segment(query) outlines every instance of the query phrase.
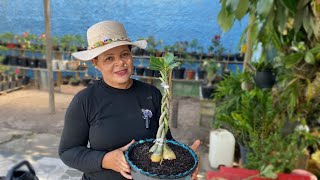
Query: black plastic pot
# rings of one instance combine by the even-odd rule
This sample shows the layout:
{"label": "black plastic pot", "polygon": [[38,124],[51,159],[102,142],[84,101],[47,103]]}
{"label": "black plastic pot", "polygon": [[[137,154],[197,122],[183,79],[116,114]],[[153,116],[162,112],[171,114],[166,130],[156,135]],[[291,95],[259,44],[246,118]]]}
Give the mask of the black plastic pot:
{"label": "black plastic pot", "polygon": [[9,59],[9,65],[16,66],[18,65],[18,57],[16,56],[10,56]]}
{"label": "black plastic pot", "polygon": [[138,75],[143,76],[145,68],[143,67],[137,66],[139,67],[135,67],[136,75]]}
{"label": "black plastic pot", "polygon": [[26,57],[19,57],[19,61],[18,59],[19,63],[19,65],[24,67],[28,67],[29,66],[28,61]]}
{"label": "black plastic pot", "polygon": [[146,68],[145,71],[145,76],[152,77],[154,76],[154,70],[153,70]]}
{"label": "black plastic pot", "polygon": [[239,61],[243,61],[244,59],[244,54],[242,54],[238,53],[237,55],[236,53],[236,60]]}
{"label": "black plastic pot", "polygon": [[22,79],[22,85],[26,85],[29,84],[30,80],[30,77],[26,76],[25,75]]}
{"label": "black plastic pot", "polygon": [[146,142],[152,142],[155,140],[153,139],[147,139],[145,140],[141,140],[131,145],[125,153],[125,157],[131,168],[131,174],[133,178],[133,179],[142,180],[146,180],[163,179],[167,180],[171,179],[182,180],[187,180],[191,179],[191,175],[193,171],[194,171],[198,164],[198,160],[197,156],[191,148],[183,144],[176,141],[170,140],[166,140],[166,143],[171,143],[175,145],[177,145],[185,149],[187,149],[190,154],[193,158],[195,163],[194,164],[188,171],[175,175],[167,175],[169,176],[154,174],[145,171],[141,169],[132,162],[129,158],[129,154],[136,145],[142,144]]}
{"label": "black plastic pot", "polygon": [[29,59],[29,63],[28,63],[30,68],[38,68],[39,60],[37,59]]}
{"label": "black plastic pot", "polygon": [[206,71],[203,69],[199,68],[198,71],[198,79],[204,79]]}
{"label": "black plastic pot", "polygon": [[261,88],[272,88],[272,87],[275,83],[275,76],[273,72],[271,71],[257,71],[255,76],[254,78],[257,86]]}
{"label": "black plastic pot", "polygon": [[184,79],[185,68],[174,68],[173,71],[173,78],[178,79]]}
{"label": "black plastic pot", "polygon": [[212,86],[207,86],[203,85],[205,86],[201,86],[202,97],[205,99],[211,99],[214,92],[214,87]]}
{"label": "black plastic pot", "polygon": [[39,59],[38,64],[39,69],[40,68],[45,68],[43,69],[47,68],[47,63],[45,59]]}
{"label": "black plastic pot", "polygon": [[155,70],[157,71],[154,71],[154,77],[161,77],[160,71],[159,70]]}
{"label": "black plastic pot", "polygon": [[85,86],[88,86],[90,82],[93,78],[91,77],[83,77],[82,81],[81,79],[81,84]]}
{"label": "black plastic pot", "polygon": [[80,80],[74,80],[76,81],[72,81],[69,83],[73,86],[78,86],[80,84]]}

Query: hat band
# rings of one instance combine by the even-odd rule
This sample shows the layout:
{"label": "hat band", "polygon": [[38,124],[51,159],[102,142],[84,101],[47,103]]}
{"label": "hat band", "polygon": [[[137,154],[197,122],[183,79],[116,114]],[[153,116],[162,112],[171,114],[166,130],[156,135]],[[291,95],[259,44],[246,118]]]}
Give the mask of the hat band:
{"label": "hat band", "polygon": [[93,45],[88,47],[88,49],[93,49],[104,45],[109,44],[112,42],[123,41],[127,41],[131,42],[131,40],[127,37],[121,37],[117,38],[107,38],[102,41],[95,42]]}

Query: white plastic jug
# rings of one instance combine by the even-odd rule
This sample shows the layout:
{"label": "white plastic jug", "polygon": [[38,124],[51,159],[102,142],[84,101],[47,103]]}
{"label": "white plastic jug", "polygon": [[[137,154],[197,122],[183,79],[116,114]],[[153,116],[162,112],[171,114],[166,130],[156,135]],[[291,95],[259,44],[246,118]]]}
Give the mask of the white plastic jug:
{"label": "white plastic jug", "polygon": [[210,135],[209,140],[210,138],[209,151],[209,162],[211,167],[213,168],[217,168],[221,165],[229,167],[232,167],[234,159],[235,145],[235,139],[232,133],[224,129],[218,129],[210,131]]}

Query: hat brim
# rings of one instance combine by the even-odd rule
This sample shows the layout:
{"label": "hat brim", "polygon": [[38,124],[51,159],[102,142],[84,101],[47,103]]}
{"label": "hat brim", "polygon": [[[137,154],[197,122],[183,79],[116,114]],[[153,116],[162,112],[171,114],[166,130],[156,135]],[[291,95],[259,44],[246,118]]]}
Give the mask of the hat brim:
{"label": "hat brim", "polygon": [[126,45],[131,45],[136,46],[142,49],[145,49],[147,46],[147,41],[145,40],[141,40],[133,42],[125,41],[121,41],[113,42],[109,44],[103,45],[103,46],[92,49],[76,52],[71,54],[76,58],[76,59],[84,61],[88,61],[91,60],[99,55],[104,52],[108,50],[119,46]]}

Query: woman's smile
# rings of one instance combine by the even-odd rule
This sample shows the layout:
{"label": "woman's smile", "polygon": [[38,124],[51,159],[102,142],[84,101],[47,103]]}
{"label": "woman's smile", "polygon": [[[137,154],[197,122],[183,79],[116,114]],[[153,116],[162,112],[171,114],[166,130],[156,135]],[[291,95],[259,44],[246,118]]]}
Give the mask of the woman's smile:
{"label": "woman's smile", "polygon": [[122,69],[124,70],[120,70],[113,73],[116,74],[116,75],[121,77],[127,75],[128,71],[127,69]]}

